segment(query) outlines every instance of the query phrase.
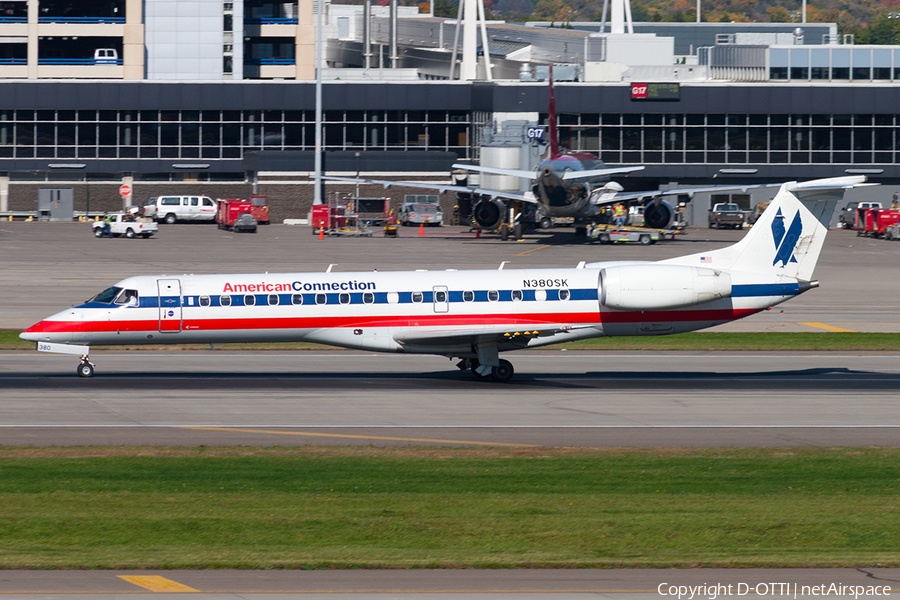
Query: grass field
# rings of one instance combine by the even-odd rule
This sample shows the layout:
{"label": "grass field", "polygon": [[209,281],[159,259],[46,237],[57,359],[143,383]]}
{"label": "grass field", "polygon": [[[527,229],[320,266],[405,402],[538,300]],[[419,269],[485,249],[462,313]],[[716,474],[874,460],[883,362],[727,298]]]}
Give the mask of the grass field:
{"label": "grass field", "polygon": [[[771,332],[758,333],[750,332],[696,332],[691,333],[663,336],[599,338],[551,346],[551,348],[562,348],[592,350],[729,351],[900,351],[900,335],[892,333],[856,333],[810,332],[793,333]],[[280,343],[276,344],[216,344],[216,350],[299,350],[310,349],[321,350],[333,347],[305,343]],[[21,350],[34,349],[34,343],[20,340],[17,331],[0,331],[0,350]],[[128,350],[200,350],[209,349],[210,345],[179,345],[175,346],[138,346],[124,347]],[[120,352],[123,347],[109,347]]]}
{"label": "grass field", "polygon": [[900,449],[864,448],[582,450],[578,449],[509,449],[327,448],[309,447],[294,449],[208,448],[130,448],[0,449],[0,568],[226,568],[736,566],[895,566],[900,564]]}

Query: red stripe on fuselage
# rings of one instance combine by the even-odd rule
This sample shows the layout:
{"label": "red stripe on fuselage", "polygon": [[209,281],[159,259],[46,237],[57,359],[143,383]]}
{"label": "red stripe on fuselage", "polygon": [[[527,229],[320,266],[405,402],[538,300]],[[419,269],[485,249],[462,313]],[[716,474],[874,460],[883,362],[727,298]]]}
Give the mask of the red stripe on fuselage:
{"label": "red stripe on fuselage", "polygon": [[[389,316],[383,315],[369,316],[287,317],[188,319],[182,320],[182,329],[188,331],[311,329],[351,327],[393,327],[408,328],[419,327],[502,326],[507,325],[511,327],[529,324],[578,324],[728,321],[747,317],[763,309],[716,309],[712,310],[685,310],[630,312],[626,311],[517,314],[449,315]],[[43,321],[25,331],[41,333],[114,332],[159,331],[159,320],[92,321]]]}

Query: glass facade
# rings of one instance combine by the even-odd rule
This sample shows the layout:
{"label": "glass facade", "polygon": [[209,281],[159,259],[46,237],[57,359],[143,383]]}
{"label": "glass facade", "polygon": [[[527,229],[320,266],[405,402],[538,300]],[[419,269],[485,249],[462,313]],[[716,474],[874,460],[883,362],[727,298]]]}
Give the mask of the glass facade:
{"label": "glass facade", "polygon": [[694,163],[733,164],[892,164],[900,160],[900,115],[888,114],[588,114],[573,115],[559,115],[560,143],[570,149],[597,153],[606,164],[686,164]]}
{"label": "glass facade", "polygon": [[[64,158],[241,159],[245,151],[274,150],[311,151],[315,149],[315,111],[249,110],[242,111],[202,110],[0,110],[0,158]],[[450,151],[466,158],[474,158],[470,148],[474,124],[468,111],[334,111],[326,110],[323,135],[325,150],[380,151],[393,150]]]}

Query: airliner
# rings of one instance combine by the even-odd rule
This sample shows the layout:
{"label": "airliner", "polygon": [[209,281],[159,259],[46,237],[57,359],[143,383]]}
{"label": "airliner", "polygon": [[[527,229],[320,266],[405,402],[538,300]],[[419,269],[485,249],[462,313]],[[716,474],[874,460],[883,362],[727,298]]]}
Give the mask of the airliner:
{"label": "airliner", "polygon": [[[530,182],[531,192],[504,191],[478,186],[448,185],[424,182],[400,181],[334,176],[322,176],[324,180],[381,185],[386,189],[394,186],[436,190],[440,193],[451,192],[471,194],[473,198],[472,217],[478,226],[489,231],[500,229],[507,222],[511,207],[515,202],[540,205],[545,215],[552,217],[573,218],[576,222],[576,232],[586,233],[585,224],[599,220],[604,207],[617,203],[635,201],[645,206],[643,216],[646,227],[665,229],[673,223],[676,211],[664,198],[668,196],[686,195],[691,197],[700,192],[744,191],[761,185],[737,185],[628,192],[618,182],[610,181],[610,175],[625,174],[643,170],[645,166],[607,167],[598,156],[589,152],[562,152],[558,140],[555,95],[552,66],[549,70],[548,132],[549,151],[547,157],[540,162],[535,170],[512,169],[459,163],[451,165],[454,169],[524,179]],[[516,238],[523,228],[519,223]]]}
{"label": "airliner", "polygon": [[563,268],[439,271],[133,276],[118,282],[86,302],[48,317],[20,334],[22,339],[36,342],[39,351],[81,355],[77,375],[90,378],[95,371],[88,354],[92,347],[118,345],[247,342],[313,342],[360,350],[442,355],[481,378],[506,383],[513,377],[513,365],[499,353],[594,337],[658,335],[696,331],[752,315],[819,286],[812,277],[834,209],[846,189],[865,185],[865,177],[840,177],[800,183],[786,182],[752,229],[738,242],[728,247],[655,262],[599,262]]}

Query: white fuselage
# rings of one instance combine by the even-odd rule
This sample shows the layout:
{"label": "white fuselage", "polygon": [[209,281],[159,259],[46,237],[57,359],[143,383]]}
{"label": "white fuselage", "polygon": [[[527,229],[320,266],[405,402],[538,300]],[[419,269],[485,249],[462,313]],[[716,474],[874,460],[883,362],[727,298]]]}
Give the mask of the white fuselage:
{"label": "white fuselage", "polygon": [[[469,355],[480,331],[495,333],[507,329],[497,346],[500,351],[607,335],[650,335],[693,331],[748,316],[800,293],[794,279],[775,284],[756,275],[730,273],[727,296],[703,302],[709,296],[693,296],[701,300],[687,307],[681,298],[676,308],[658,309],[684,296],[683,284],[677,290],[655,289],[647,297],[657,298],[653,306],[645,310],[616,310],[601,304],[603,298],[628,298],[628,290],[601,290],[601,273],[607,274],[608,286],[621,285],[613,275],[621,263],[596,263],[584,268],[511,270],[261,274],[225,275],[135,276],[116,283],[105,302],[90,301],[50,316],[21,335],[28,340],[89,345],[305,341],[361,349],[391,352],[420,352],[456,356]],[[658,263],[636,263],[644,266],[649,282],[658,280]],[[135,292],[127,297],[114,288]],[[531,331],[536,334],[526,338],[518,334]]]}

